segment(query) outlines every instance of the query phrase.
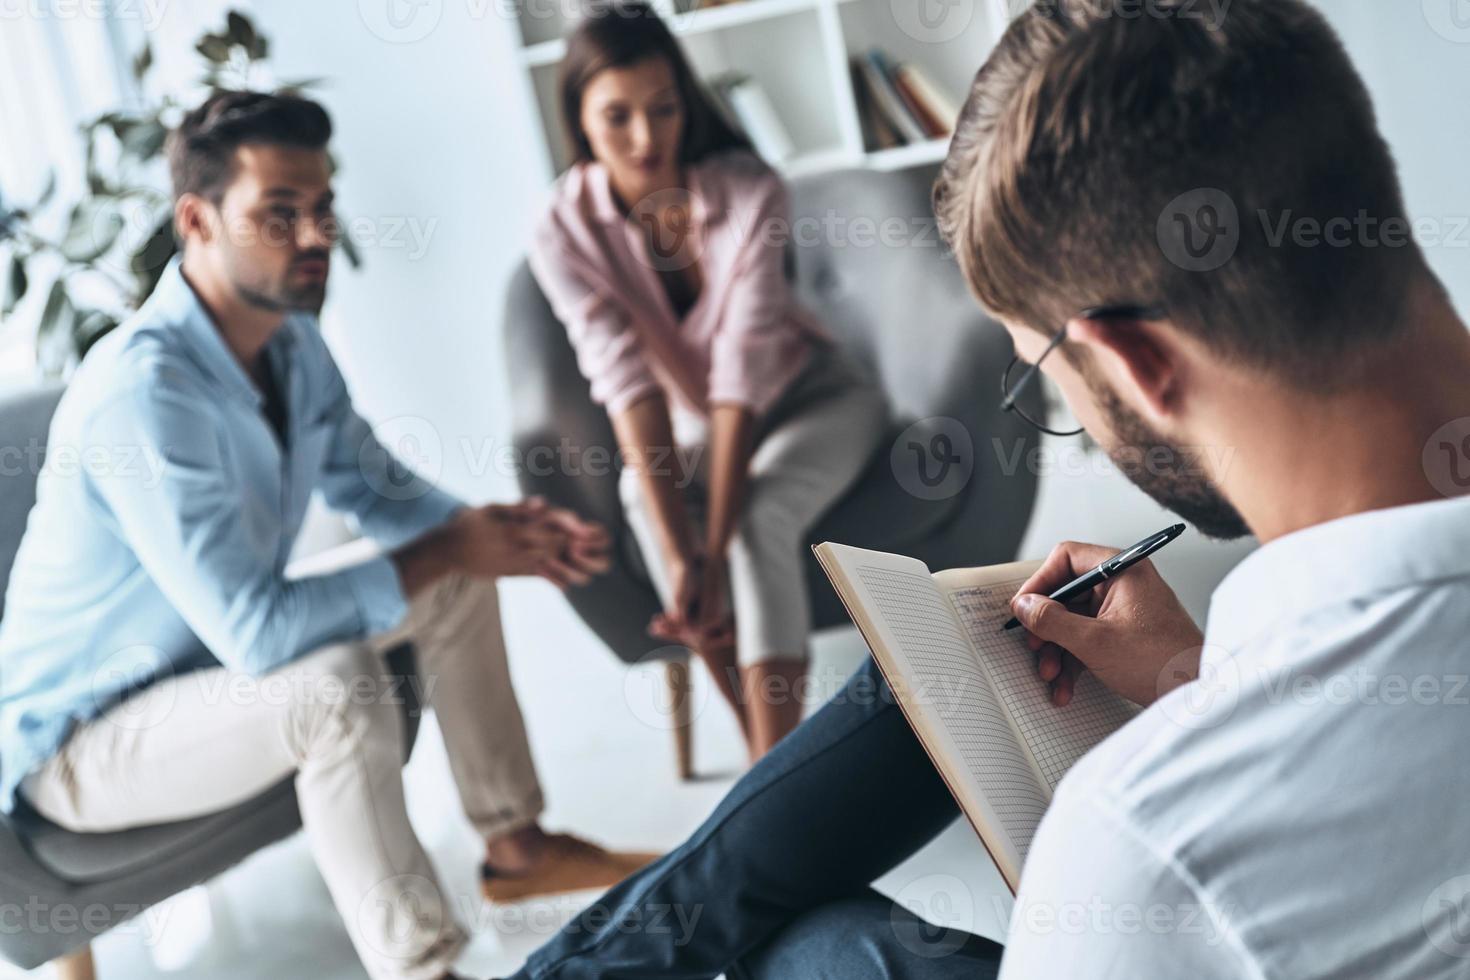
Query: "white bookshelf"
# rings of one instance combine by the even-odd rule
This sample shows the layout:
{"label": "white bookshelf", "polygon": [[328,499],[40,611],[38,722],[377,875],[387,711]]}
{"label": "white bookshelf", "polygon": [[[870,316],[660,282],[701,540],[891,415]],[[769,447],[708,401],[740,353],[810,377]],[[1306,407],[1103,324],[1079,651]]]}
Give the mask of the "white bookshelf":
{"label": "white bookshelf", "polygon": [[[946,153],[947,141],[937,140],[874,151],[865,148],[848,66],[851,58],[871,47],[882,47],[895,61],[917,63],[959,104],[1008,22],[1008,0],[965,0],[934,9],[948,18],[937,27],[910,20],[929,0],[747,0],[684,13],[685,0],[651,0],[674,32],[701,79],[735,70],[753,77],[767,92],[798,150],[782,167],[790,176],[851,166],[888,170],[938,163]],[[551,176],[563,170],[568,162],[556,100],[556,69],[565,51],[564,37],[576,23],[564,14],[573,4],[517,4],[521,42],[519,56],[541,128],[545,164]]]}

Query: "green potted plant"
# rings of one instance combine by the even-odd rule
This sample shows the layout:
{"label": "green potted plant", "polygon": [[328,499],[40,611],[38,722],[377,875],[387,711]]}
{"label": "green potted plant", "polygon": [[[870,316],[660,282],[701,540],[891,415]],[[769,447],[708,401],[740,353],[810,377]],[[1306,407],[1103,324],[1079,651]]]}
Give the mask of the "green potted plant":
{"label": "green potted plant", "polygon": [[[147,299],[177,247],[172,226],[172,205],[161,158],[167,134],[184,111],[184,103],[170,94],[151,100],[145,95],[142,107],[111,110],[80,126],[85,161],[86,192],[68,204],[59,200],[54,174],[35,201],[20,203],[0,199],[0,245],[7,253],[0,289],[0,318],[9,318],[37,281],[51,281],[35,327],[38,368],[43,378],[62,378],[90,348]],[[272,85],[268,69],[269,41],[242,12],[229,11],[223,30],[205,33],[194,46],[202,61],[201,85],[210,89],[272,88],[282,91],[300,91],[320,82],[311,78]],[[153,64],[152,49],[146,45],[133,59],[132,70],[140,92],[146,93]],[[349,263],[355,267],[361,262],[346,235],[339,242]],[[62,229],[56,236],[44,233],[53,227]]]}

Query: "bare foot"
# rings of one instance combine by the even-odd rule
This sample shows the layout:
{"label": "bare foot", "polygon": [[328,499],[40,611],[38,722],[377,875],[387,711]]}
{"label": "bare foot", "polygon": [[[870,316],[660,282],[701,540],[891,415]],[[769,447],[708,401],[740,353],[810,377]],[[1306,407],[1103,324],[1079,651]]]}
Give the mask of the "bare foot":
{"label": "bare foot", "polygon": [[716,687],[729,705],[735,716],[741,731],[748,744],[751,739],[750,721],[746,702],[740,689],[739,680],[740,671],[736,663],[736,649],[733,643],[701,647],[695,651],[708,670]]}
{"label": "bare foot", "polygon": [[752,762],[757,761],[801,723],[804,707],[800,695],[801,680],[807,673],[807,662],[803,659],[780,658],[768,660],[741,669],[740,673],[746,709],[750,724],[748,738]]}

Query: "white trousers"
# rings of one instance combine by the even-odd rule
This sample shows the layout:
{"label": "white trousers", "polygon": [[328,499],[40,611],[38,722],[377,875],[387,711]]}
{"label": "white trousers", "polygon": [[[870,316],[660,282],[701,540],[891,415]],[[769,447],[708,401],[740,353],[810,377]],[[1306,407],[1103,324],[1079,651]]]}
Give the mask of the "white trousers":
{"label": "white trousers", "polygon": [[[805,659],[809,654],[811,616],[804,571],[810,527],[848,490],[870,460],[886,429],[888,410],[884,396],[839,349],[816,351],[810,364],[757,425],[756,440],[736,527],[727,553],[730,600],[735,617],[737,661],[744,666],[780,659]],[[680,452],[671,464],[697,534],[704,534],[709,457],[707,421],[701,417],[674,407],[671,420]],[[623,507],[658,594],[666,607],[671,602],[672,586],[652,514],[635,471],[625,467],[619,484]]]}
{"label": "white trousers", "polygon": [[421,701],[435,710],[462,806],[479,833],[490,838],[534,822],[544,806],[522,718],[510,681],[494,582],[451,575],[413,599],[405,622],[388,634],[316,650],[258,679],[214,667],[158,681],[73,733],[58,755],[24,781],[21,790],[37,811],[62,827],[81,832],[103,832],[200,816],[242,803],[294,773],[302,819],[311,849],[361,960],[374,980],[439,980],[467,939],[409,822],[401,773],[404,733],[401,701],[385,672],[382,653],[408,639],[416,645]]}

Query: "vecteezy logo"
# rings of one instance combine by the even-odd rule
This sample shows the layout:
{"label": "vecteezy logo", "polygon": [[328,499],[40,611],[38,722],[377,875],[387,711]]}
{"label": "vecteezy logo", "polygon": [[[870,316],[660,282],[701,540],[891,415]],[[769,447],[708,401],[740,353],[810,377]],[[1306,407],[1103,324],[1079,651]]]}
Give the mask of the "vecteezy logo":
{"label": "vecteezy logo", "polygon": [[1461,496],[1470,490],[1470,417],[1463,417],[1444,424],[1431,435],[1424,445],[1421,460],[1426,477],[1434,489],[1446,497]]}
{"label": "vecteezy logo", "polygon": [[[177,688],[162,682],[172,678],[172,664],[161,649],[148,645],[135,645],[115,651],[93,673],[91,689],[95,709],[108,723],[127,731],[145,731],[164,721],[172,711],[177,699]],[[148,692],[146,697],[134,697],[146,688]]]}
{"label": "vecteezy logo", "polygon": [[1238,666],[1228,652],[1216,647],[1183,650],[1166,663],[1157,678],[1157,691],[1162,695],[1155,703],[1164,715],[1182,728],[1189,730],[1204,730],[1221,724],[1233,714],[1239,698],[1240,675]]}
{"label": "vecteezy logo", "polygon": [[[927,448],[921,441],[911,440],[907,443],[907,448],[913,452],[918,478],[925,487],[931,488],[940,486],[947,478],[952,466],[962,463],[962,457],[953,451],[953,444],[948,435],[940,433],[931,437]],[[928,464],[931,459],[937,464],[932,473]]]}
{"label": "vecteezy logo", "polygon": [[1461,959],[1470,959],[1470,875],[1462,875],[1443,882],[1428,896],[1421,909],[1421,924],[1432,945],[1444,954]]}
{"label": "vecteezy logo", "polygon": [[891,9],[896,24],[908,35],[916,40],[927,43],[943,43],[955,39],[968,27],[974,15],[974,0],[891,0]]}
{"label": "vecteezy logo", "polygon": [[890,465],[901,487],[913,496],[927,500],[949,499],[968,486],[974,470],[974,455],[973,442],[968,431],[957,419],[946,417],[932,417],[912,424],[899,435],[890,450]]}
{"label": "vecteezy logo", "polygon": [[375,952],[399,962],[410,962],[421,957],[439,941],[449,923],[445,899],[437,883],[423,876],[412,874],[401,874],[376,883],[360,901],[356,916],[359,936]]}
{"label": "vecteezy logo", "polygon": [[409,500],[425,496],[439,479],[443,468],[443,448],[437,429],[426,419],[410,416],[401,416],[381,422],[359,445],[358,462],[365,481],[379,495],[392,500]]}
{"label": "vecteezy logo", "polygon": [[402,44],[417,42],[428,36],[438,25],[443,13],[443,0],[358,0],[360,18],[374,35],[388,42]]}
{"label": "vecteezy logo", "polygon": [[1457,44],[1470,44],[1470,0],[1422,0],[1422,10],[1426,21],[1433,30],[1442,37]]}
{"label": "vecteezy logo", "polygon": [[900,944],[910,952],[923,958],[936,959],[951,955],[963,946],[975,930],[976,906],[973,893],[961,879],[952,875],[936,874],[922,877],[907,884],[895,897],[891,915],[891,925]]}
{"label": "vecteezy logo", "polygon": [[643,230],[649,248],[639,253],[655,271],[665,272],[678,271],[689,268],[697,262],[703,249],[703,237],[698,233],[695,211],[703,206],[695,194],[671,187],[641,199],[632,210],[636,222]]}
{"label": "vecteezy logo", "polygon": [[[689,661],[692,652],[683,646],[664,646],[651,651],[642,657],[638,663],[646,669],[632,669],[624,671],[624,699],[629,709],[640,722],[655,730],[671,731],[685,723],[686,719],[691,722],[701,715],[708,700],[709,684],[688,684],[688,667],[683,667],[683,685],[676,685],[668,673],[670,662]],[[653,670],[646,667],[663,662],[663,670]]]}
{"label": "vecteezy logo", "polygon": [[1238,210],[1232,198],[1222,190],[1211,188],[1199,188],[1182,194],[1165,207],[1158,220],[1157,233],[1158,242],[1167,259],[1183,270],[1195,272],[1208,272],[1221,268],[1233,258],[1239,246],[1241,233]]}

